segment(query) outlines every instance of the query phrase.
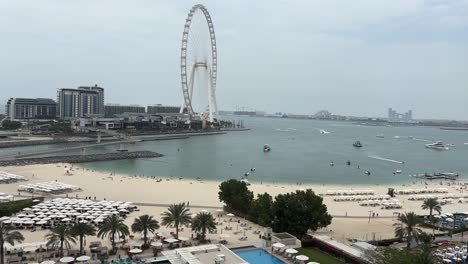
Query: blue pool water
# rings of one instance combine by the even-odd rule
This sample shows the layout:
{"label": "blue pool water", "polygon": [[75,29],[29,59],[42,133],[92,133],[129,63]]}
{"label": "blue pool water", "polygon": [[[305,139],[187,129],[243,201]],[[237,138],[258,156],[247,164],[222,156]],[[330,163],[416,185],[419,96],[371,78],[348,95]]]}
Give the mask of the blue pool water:
{"label": "blue pool water", "polygon": [[284,262],[269,253],[262,249],[251,249],[253,250],[248,250],[234,251],[235,253],[236,254],[246,261],[251,264],[284,264]]}

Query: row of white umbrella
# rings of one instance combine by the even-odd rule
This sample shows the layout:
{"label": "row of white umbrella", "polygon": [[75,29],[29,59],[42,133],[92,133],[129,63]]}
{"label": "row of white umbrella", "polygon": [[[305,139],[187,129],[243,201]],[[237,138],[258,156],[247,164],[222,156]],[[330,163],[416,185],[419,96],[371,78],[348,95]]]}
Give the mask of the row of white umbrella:
{"label": "row of white umbrella", "polygon": [[[310,258],[304,255],[298,255],[294,257],[294,258],[300,261],[306,261]],[[277,242],[272,245],[275,248],[280,249],[285,247],[286,245],[282,243]],[[292,248],[289,248],[284,251],[287,253],[292,255],[298,253],[298,251]],[[314,262],[308,262],[308,264],[318,264],[320,263]]]}
{"label": "row of white umbrella", "polygon": [[0,171],[0,183],[4,182],[8,182],[17,181],[26,180],[26,178],[25,177],[10,173],[6,172]]}
{"label": "row of white umbrella", "polygon": [[391,199],[390,195],[352,195],[350,196],[343,196],[335,197],[333,200],[338,202],[343,201],[354,201],[373,200],[387,200]]}
{"label": "row of white umbrella", "polygon": [[[89,256],[84,255],[76,258],[68,256],[64,257],[63,257],[58,261],[61,263],[70,263],[76,261],[81,262],[88,261],[92,258]],[[55,264],[56,262],[52,260],[47,260],[40,263],[41,264]]]}
{"label": "row of white umbrella", "polygon": [[414,194],[433,193],[448,193],[448,189],[446,188],[435,188],[433,189],[430,188],[426,189],[406,189],[396,190],[395,193],[398,194],[402,195],[409,194]]}
{"label": "row of white umbrella", "polygon": [[136,207],[131,202],[109,201],[97,201],[62,198],[57,198],[52,200],[35,205],[30,208],[24,208],[22,212],[14,217],[9,218],[5,217],[0,218],[0,222],[7,224],[12,224],[20,226],[26,225],[27,226],[36,225],[40,226],[50,224],[51,222],[58,223],[70,223],[75,222],[88,223],[92,222],[97,224],[103,222],[105,218],[111,215],[127,214]]}
{"label": "row of white umbrella", "polygon": [[375,194],[374,190],[328,190],[326,193],[326,194],[331,196],[338,195],[373,195]]}
{"label": "row of white umbrella", "polygon": [[22,191],[35,192],[33,191],[42,192],[68,192],[80,190],[79,186],[64,183],[56,181],[52,181],[50,182],[36,183],[32,183],[24,185],[19,185],[18,187],[18,191]]}

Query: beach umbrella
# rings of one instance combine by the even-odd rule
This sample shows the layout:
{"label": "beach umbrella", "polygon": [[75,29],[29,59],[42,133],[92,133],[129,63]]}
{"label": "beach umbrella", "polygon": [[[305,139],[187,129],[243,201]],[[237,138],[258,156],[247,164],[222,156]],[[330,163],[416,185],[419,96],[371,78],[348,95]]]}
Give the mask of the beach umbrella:
{"label": "beach umbrella", "polygon": [[34,221],[30,220],[22,222],[27,225],[31,225],[35,223]]}
{"label": "beach umbrella", "polygon": [[10,218],[11,217],[3,216],[5,217],[1,217],[0,220],[1,221],[9,220]]}
{"label": "beach umbrella", "polygon": [[142,250],[137,248],[135,248],[128,251],[133,254],[137,254],[142,253]]}
{"label": "beach umbrella", "polygon": [[34,252],[39,248],[35,247],[27,247],[23,249],[25,252]]}
{"label": "beach umbrella", "polygon": [[306,264],[319,264],[321,263],[315,262],[309,262]]}
{"label": "beach umbrella", "polygon": [[39,199],[36,199],[32,200],[32,202],[40,202],[40,200]]}
{"label": "beach umbrella", "polygon": [[227,216],[232,217],[236,216],[235,215],[231,213],[228,213]]}
{"label": "beach umbrella", "polygon": [[174,238],[168,238],[164,240],[164,241],[168,243],[172,243],[179,242],[179,240]]}
{"label": "beach umbrella", "polygon": [[71,218],[64,218],[60,221],[64,222],[68,222],[72,220]]}
{"label": "beach umbrella", "polygon": [[152,241],[150,245],[154,247],[161,247],[163,244],[162,243],[158,241],[154,241],[153,243]]}
{"label": "beach umbrella", "polygon": [[224,212],[224,210],[220,209],[216,209],[216,212]]}
{"label": "beach umbrella", "polygon": [[294,254],[298,253],[298,251],[292,248],[290,248],[285,251],[285,252],[289,254]]}
{"label": "beach umbrella", "polygon": [[42,225],[47,224],[47,221],[41,220],[43,221],[39,221],[35,223],[38,225]]}
{"label": "beach umbrella", "polygon": [[45,261],[44,261],[39,264],[55,264],[55,261],[49,260]]}
{"label": "beach umbrella", "polygon": [[69,263],[74,261],[76,259],[72,257],[64,257],[60,259],[60,262],[63,263]]}
{"label": "beach umbrella", "polygon": [[309,260],[309,257],[308,257],[304,255],[299,255],[295,257],[297,258],[296,259],[301,261],[305,261]]}
{"label": "beach umbrella", "polygon": [[84,256],[77,257],[76,260],[77,261],[81,262],[90,260],[91,258],[90,256],[82,255]]}
{"label": "beach umbrella", "polygon": [[274,243],[272,246],[276,248],[281,248],[285,247],[285,245],[281,243]]}

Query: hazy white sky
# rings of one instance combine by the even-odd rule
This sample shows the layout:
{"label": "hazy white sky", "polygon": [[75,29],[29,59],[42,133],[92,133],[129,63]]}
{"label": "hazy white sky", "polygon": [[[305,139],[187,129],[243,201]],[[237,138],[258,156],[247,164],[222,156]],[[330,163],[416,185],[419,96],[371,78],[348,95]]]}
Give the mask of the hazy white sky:
{"label": "hazy white sky", "polygon": [[[339,114],[385,116],[389,106],[402,112],[413,108],[415,118],[443,118],[468,119],[468,0],[342,0],[305,0],[301,1],[245,0],[228,1],[210,0],[201,2],[210,10],[217,34],[219,74],[218,79],[218,105],[220,109],[232,110],[237,105],[259,110],[291,112],[308,114],[324,108]],[[186,15],[195,1],[153,0],[142,1],[98,0],[53,1],[39,0],[0,0],[0,74],[0,100],[4,101],[7,97],[56,97],[56,89],[97,83],[106,89],[106,102],[125,104],[180,104],[182,97],[179,68],[180,42]]]}

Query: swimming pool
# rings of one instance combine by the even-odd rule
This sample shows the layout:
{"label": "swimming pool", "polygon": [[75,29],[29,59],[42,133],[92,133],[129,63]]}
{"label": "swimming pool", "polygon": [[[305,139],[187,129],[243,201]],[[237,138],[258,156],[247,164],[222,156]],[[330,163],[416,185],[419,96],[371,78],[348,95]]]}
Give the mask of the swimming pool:
{"label": "swimming pool", "polygon": [[235,255],[236,254],[246,261],[251,264],[284,264],[284,262],[262,249],[258,249],[238,250],[234,250]]}

